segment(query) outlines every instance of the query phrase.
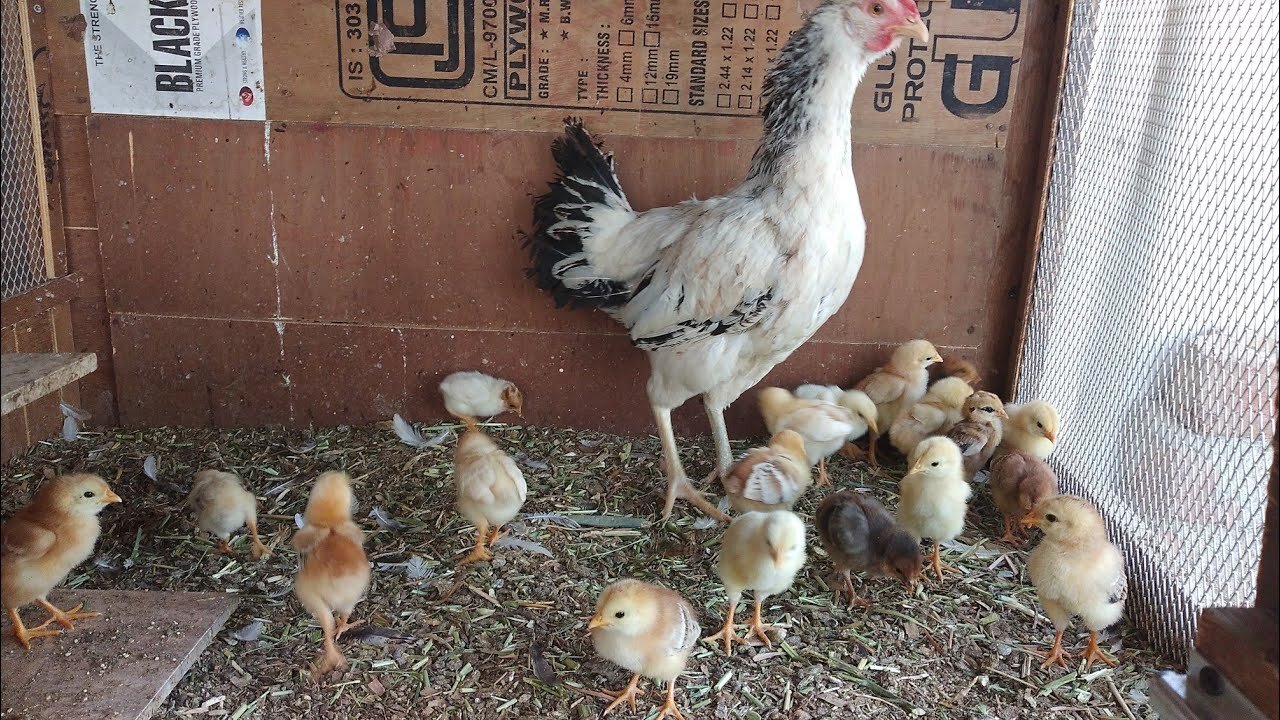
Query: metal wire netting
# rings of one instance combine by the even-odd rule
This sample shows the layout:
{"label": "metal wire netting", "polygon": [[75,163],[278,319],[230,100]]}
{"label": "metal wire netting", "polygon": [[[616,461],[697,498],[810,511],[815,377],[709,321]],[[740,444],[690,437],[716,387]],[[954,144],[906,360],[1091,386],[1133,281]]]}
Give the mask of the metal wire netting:
{"label": "metal wire netting", "polygon": [[1065,491],[1083,495],[1098,503],[1127,559],[1131,587],[1129,615],[1170,659],[1185,660],[1199,608],[1248,605],[1254,599],[1275,416],[1280,285],[1277,274],[1280,143],[1280,25],[1272,0],[1245,0],[1231,5],[1231,43],[1223,43],[1222,6],[1193,0],[1112,1],[1080,0],[1075,4],[1067,77],[1018,398],[1041,398],[1056,404],[1063,416],[1061,438],[1051,459]]}
{"label": "metal wire netting", "polygon": [[3,159],[0,190],[0,288],[5,299],[37,286],[48,278],[45,256],[41,209],[36,141],[39,128],[34,129],[20,13],[26,12],[25,3],[6,1],[0,4],[0,82],[0,116],[0,155]]}

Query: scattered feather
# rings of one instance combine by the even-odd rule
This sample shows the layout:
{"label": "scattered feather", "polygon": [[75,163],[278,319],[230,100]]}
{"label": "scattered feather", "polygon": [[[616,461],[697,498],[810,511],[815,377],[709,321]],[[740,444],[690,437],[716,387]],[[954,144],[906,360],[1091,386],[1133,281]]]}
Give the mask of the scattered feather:
{"label": "scattered feather", "polygon": [[295,513],[294,520],[296,527],[300,529],[304,527],[305,523],[304,517],[302,513]]}
{"label": "scattered feather", "polygon": [[691,524],[691,528],[697,530],[703,530],[711,528],[717,525],[719,523],[715,519],[705,515],[700,517]]}
{"label": "scattered feather", "polygon": [[288,447],[290,451],[296,454],[304,454],[316,448],[318,444],[314,438],[306,440],[302,445],[296,447],[292,446]]}
{"label": "scattered feather", "polygon": [[100,569],[107,572],[119,572],[124,568],[119,557],[114,555],[100,555],[94,559],[94,565]]}
{"label": "scattered feather", "polygon": [[553,557],[553,553],[544,546],[536,542],[508,535],[500,539],[492,545],[493,547],[518,549],[522,551],[540,554],[549,557]]}
{"label": "scattered feather", "polygon": [[441,432],[429,439],[424,439],[414,426],[396,413],[393,417],[393,424],[397,435],[404,444],[417,449],[423,449],[440,445],[453,433],[449,428],[445,428]]}
{"label": "scattered feather", "polygon": [[403,531],[406,526],[389,513],[389,512],[380,506],[376,506],[369,512],[368,516],[373,518],[382,529],[393,531]]}
{"label": "scattered feather", "polygon": [[578,521],[566,515],[555,513],[535,513],[524,515],[524,519],[528,522],[535,523],[542,522],[570,529],[580,529],[582,526]]}
{"label": "scattered feather", "polygon": [[248,624],[231,633],[231,637],[241,642],[250,642],[258,640],[265,625],[262,621],[256,620]]}
{"label": "scattered feather", "polygon": [[545,657],[545,632],[535,631],[535,636],[530,648],[530,658],[532,671],[537,679],[547,685],[553,686],[559,683],[558,676],[554,668]]}
{"label": "scattered feather", "polygon": [[143,470],[144,474],[153,481],[158,481],[158,463],[156,457],[153,455],[149,455],[144,459]]}
{"label": "scattered feather", "polygon": [[91,417],[88,413],[65,402],[60,402],[60,409],[64,417],[62,428],[62,436],[64,440],[73,441],[77,438],[81,430],[81,424],[86,421]]}
{"label": "scattered feather", "polygon": [[375,563],[375,569],[381,571],[402,573],[411,580],[420,580],[428,578],[434,575],[434,571],[421,556],[413,555],[408,561],[396,563]]}
{"label": "scattered feather", "polygon": [[523,453],[518,453],[512,456],[514,460],[524,466],[536,470],[547,470],[551,467],[545,462],[528,456]]}
{"label": "scattered feather", "polygon": [[645,524],[643,519],[627,516],[583,514],[585,515],[573,515],[574,520],[582,527],[611,528],[642,528]]}

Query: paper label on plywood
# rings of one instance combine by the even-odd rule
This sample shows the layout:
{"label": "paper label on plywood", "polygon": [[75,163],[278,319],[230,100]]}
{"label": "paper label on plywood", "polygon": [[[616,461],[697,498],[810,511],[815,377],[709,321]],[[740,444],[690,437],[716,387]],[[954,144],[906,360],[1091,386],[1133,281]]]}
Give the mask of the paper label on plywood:
{"label": "paper label on plywood", "polygon": [[260,0],[80,0],[87,25],[84,40],[92,112],[99,113],[252,120],[266,120]]}
{"label": "paper label on plywood", "polygon": [[[760,93],[767,68],[803,17],[794,0],[620,0],[613,2],[559,0],[336,0],[326,29],[313,11],[302,24],[310,43],[297,43],[297,20],[268,16],[269,45],[279,38],[297,55],[330,43],[329,83],[299,73],[297,82],[274,90],[272,119],[370,123],[477,129],[522,129],[572,113],[603,114],[593,125],[667,136],[756,137],[759,132]],[[1023,40],[1023,0],[921,0],[918,7],[934,38],[927,46],[909,43],[870,69],[855,100],[854,140],[906,144],[1000,146],[1008,124]]]}

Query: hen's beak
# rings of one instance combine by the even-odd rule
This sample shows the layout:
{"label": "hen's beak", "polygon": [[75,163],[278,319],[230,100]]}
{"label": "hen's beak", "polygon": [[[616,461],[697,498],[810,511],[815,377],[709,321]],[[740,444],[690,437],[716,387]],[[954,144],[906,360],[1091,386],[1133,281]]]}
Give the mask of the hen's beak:
{"label": "hen's beak", "polygon": [[1043,433],[1044,437],[1051,442],[1056,442],[1056,433],[1046,429]]}
{"label": "hen's beak", "polygon": [[606,626],[608,623],[598,615],[592,617],[588,625],[588,635],[592,629],[593,630],[597,628]]}
{"label": "hen's beak", "polygon": [[1024,527],[1037,527],[1039,524],[1039,517],[1034,512],[1028,514],[1022,518],[1021,523]]}
{"label": "hen's beak", "polygon": [[104,501],[108,504],[114,503],[118,503],[122,502],[122,498],[115,493],[114,491],[108,490],[106,495],[104,497]]}
{"label": "hen's beak", "polygon": [[917,39],[922,43],[928,43],[929,37],[928,29],[919,17],[908,17],[900,24],[891,29],[891,33],[895,36],[900,37],[908,37]]}

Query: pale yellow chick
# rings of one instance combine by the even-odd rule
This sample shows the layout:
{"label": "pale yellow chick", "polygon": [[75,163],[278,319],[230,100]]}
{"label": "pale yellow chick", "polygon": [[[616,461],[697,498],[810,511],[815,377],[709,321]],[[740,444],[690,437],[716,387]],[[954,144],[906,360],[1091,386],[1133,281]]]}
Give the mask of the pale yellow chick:
{"label": "pale yellow chick", "polygon": [[232,549],[228,541],[232,533],[242,527],[248,527],[252,538],[251,556],[255,561],[270,554],[258,535],[256,510],[257,498],[244,488],[239,478],[236,474],[210,469],[206,469],[195,474],[191,491],[185,503],[194,510],[196,524],[199,529],[218,538],[217,553],[231,553]]}
{"label": "pale yellow chick", "polygon": [[818,485],[830,485],[826,469],[826,458],[840,449],[861,424],[864,431],[868,422],[874,425],[875,417],[873,411],[867,418],[858,418],[853,411],[835,403],[822,400],[798,398],[784,388],[768,387],[759,391],[758,402],[766,427],[772,435],[786,429],[793,430],[802,437],[808,461],[819,465]]}
{"label": "pale yellow chick", "polygon": [[930,437],[918,444],[908,473],[901,481],[898,517],[903,527],[917,539],[930,538],[934,543],[931,565],[939,581],[943,579],[943,569],[952,569],[940,560],[940,543],[956,539],[963,530],[971,488],[966,480],[963,460],[959,447],[947,437]]}
{"label": "pale yellow chick", "polygon": [[630,683],[621,691],[608,693],[615,699],[604,709],[606,715],[626,701],[634,711],[641,675],[667,684],[666,701],[659,709],[658,718],[671,716],[684,720],[674,701],[675,682],[685,667],[691,652],[699,641],[701,630],[693,606],[675,591],[633,579],[624,579],[609,585],[602,593],[588,627],[595,649],[601,656],[633,673]]}
{"label": "pale yellow chick", "polygon": [[474,549],[458,563],[462,565],[493,558],[485,544],[491,545],[500,537],[501,527],[518,515],[527,495],[527,486],[521,471],[515,462],[468,418],[468,427],[458,442],[455,452],[454,477],[457,495],[456,506],[460,514],[477,529]]}
{"label": "pale yellow chick", "polygon": [[1056,408],[1047,402],[1036,400],[1006,407],[1009,418],[1005,423],[1002,446],[1024,451],[1045,461],[1055,447],[1060,425],[1060,417]]}
{"label": "pale yellow chick", "polygon": [[889,431],[890,442],[905,456],[909,456],[919,442],[930,436],[945,434],[962,419],[962,410],[965,400],[975,391],[967,382],[955,377],[944,377],[931,385],[923,398],[895,420]]}
{"label": "pale yellow chick", "polygon": [[[929,340],[915,339],[900,346],[894,351],[888,364],[878,368],[858,383],[854,388],[864,392],[877,407],[877,427],[888,430],[899,416],[920,401],[928,388],[928,367],[943,360]],[[870,462],[873,467],[879,467],[875,456],[879,433],[872,433],[870,440]]]}
{"label": "pale yellow chick", "polygon": [[1063,635],[1073,616],[1078,616],[1090,632],[1089,644],[1083,654],[1087,669],[1096,660],[1113,666],[1117,662],[1101,650],[1097,642],[1098,633],[1117,622],[1122,615],[1128,591],[1122,554],[1108,539],[1105,526],[1096,508],[1085,499],[1070,495],[1058,495],[1041,501],[1024,522],[1039,527],[1044,533],[1044,540],[1032,551],[1027,564],[1028,573],[1047,614],[1055,626],[1055,640],[1041,667],[1057,662],[1065,667],[1070,654],[1062,648]]}
{"label": "pale yellow chick", "polygon": [[771,512],[749,512],[734,518],[723,536],[717,566],[717,573],[726,589],[728,601],[725,623],[719,632],[704,639],[711,641],[722,640],[726,654],[732,654],[732,644],[746,642],[736,635],[734,621],[736,608],[744,589],[754,590],[754,610],[750,629],[765,646],[773,647],[766,631],[770,628],[762,623],[761,608],[764,598],[790,589],[796,575],[805,563],[805,526],[802,520],[792,512],[780,510]]}
{"label": "pale yellow chick", "polygon": [[304,524],[294,535],[292,543],[302,559],[293,590],[300,602],[320,625],[323,631],[323,652],[312,669],[318,675],[349,666],[346,659],[335,643],[346,630],[363,622],[348,622],[354,607],[365,595],[371,579],[371,571],[363,546],[363,532],[352,520],[353,497],[348,474],[340,471],[328,471],[316,478],[304,515]]}
{"label": "pale yellow chick", "polygon": [[521,392],[513,383],[475,371],[463,371],[450,374],[441,382],[440,387],[446,410],[461,420],[493,417],[509,411],[521,417],[523,400]]}
{"label": "pale yellow chick", "polygon": [[782,430],[771,438],[768,446],[755,448],[730,468],[722,482],[732,507],[739,513],[754,511],[789,510],[812,483],[811,465],[808,461],[803,438],[793,430]]}

